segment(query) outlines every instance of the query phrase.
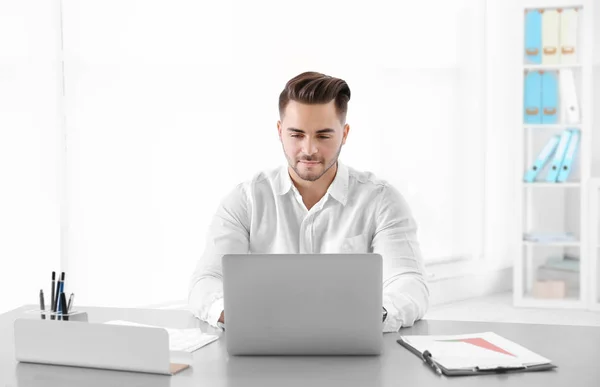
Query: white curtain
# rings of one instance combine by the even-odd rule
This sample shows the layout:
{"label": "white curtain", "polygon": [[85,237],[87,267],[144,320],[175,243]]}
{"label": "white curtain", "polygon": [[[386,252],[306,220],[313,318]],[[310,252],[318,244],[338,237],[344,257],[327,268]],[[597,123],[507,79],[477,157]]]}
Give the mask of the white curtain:
{"label": "white curtain", "polygon": [[407,199],[420,226],[420,239],[427,260],[479,256],[481,249],[483,185],[483,3],[477,0],[408,2],[386,1],[359,3],[343,1],[154,1],[112,0],[92,1],[62,0],[65,78],[67,223],[66,268],[79,303],[118,306],[150,304],[185,298],[189,276],[203,248],[206,229],[220,199],[237,183],[250,178],[258,171],[279,166],[285,161],[276,135],[277,97],[288,79],[308,69],[343,78],[349,83],[353,94],[349,109],[350,136],[341,156],[344,162],[359,169],[370,170],[397,186]]}

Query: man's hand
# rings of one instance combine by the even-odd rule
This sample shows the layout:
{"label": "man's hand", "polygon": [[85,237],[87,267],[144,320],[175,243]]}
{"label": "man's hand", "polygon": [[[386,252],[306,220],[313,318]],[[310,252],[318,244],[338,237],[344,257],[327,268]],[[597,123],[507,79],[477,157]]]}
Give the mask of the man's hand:
{"label": "man's hand", "polygon": [[219,319],[218,318],[218,322],[219,322],[224,324],[224,311],[222,311],[222,312]]}

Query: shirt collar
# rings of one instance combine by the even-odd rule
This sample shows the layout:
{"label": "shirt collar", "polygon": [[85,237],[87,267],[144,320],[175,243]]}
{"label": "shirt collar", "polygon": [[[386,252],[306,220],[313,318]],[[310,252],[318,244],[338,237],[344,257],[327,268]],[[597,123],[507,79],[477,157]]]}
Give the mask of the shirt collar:
{"label": "shirt collar", "polygon": [[[349,174],[348,167],[338,160],[336,176],[328,188],[327,192],[335,199],[343,205],[347,203]],[[289,174],[287,164],[281,168],[277,178],[277,195],[284,195],[292,189],[293,183]]]}
{"label": "shirt collar", "polygon": [[338,160],[337,170],[336,175],[334,179],[329,187],[327,191],[332,197],[338,201],[343,205],[345,205],[347,201],[348,191],[349,172],[347,166],[346,166]]}

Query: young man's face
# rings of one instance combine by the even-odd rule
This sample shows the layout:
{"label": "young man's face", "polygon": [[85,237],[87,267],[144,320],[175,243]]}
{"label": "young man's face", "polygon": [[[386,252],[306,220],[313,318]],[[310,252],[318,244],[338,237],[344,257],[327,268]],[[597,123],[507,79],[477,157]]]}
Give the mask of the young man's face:
{"label": "young man's face", "polygon": [[349,128],[348,124],[342,125],[337,115],[334,100],[326,104],[318,104],[312,105],[304,104],[294,101],[289,101],[284,114],[283,121],[278,121],[277,125],[279,134],[287,160],[289,165],[301,179],[308,181],[316,181],[336,163],[342,147],[345,143]]}

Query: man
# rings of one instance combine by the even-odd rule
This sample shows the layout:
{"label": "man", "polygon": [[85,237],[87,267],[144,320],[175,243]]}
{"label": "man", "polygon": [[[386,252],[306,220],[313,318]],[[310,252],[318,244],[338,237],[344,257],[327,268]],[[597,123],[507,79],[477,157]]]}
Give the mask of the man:
{"label": "man", "polygon": [[280,119],[277,123],[278,133],[288,165],[282,168],[257,174],[253,179],[237,186],[221,203],[210,226],[205,250],[192,277],[189,298],[189,304],[199,318],[216,327],[222,327],[225,322],[222,283],[221,256],[230,253],[378,253],[383,257],[383,331],[388,332],[396,331],[403,326],[410,326],[424,315],[428,307],[429,291],[425,280],[422,258],[416,235],[417,226],[403,197],[389,184],[370,173],[357,171],[337,161],[351,127],[346,122],[347,105],[350,98],[350,89],[344,80],[314,72],[305,72],[288,81],[279,98]]}

